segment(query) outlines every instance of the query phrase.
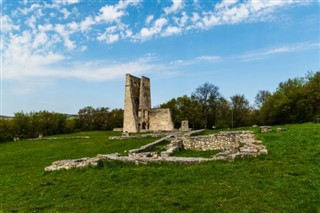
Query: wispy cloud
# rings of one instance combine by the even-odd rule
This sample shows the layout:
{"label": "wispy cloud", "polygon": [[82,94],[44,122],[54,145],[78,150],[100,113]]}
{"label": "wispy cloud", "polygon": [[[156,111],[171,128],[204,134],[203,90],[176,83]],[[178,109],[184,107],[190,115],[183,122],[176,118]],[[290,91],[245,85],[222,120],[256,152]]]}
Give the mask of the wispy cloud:
{"label": "wispy cloud", "polygon": [[299,43],[297,44],[286,45],[282,46],[268,49],[254,51],[248,52],[241,55],[236,58],[240,58],[238,59],[245,61],[251,61],[263,59],[270,56],[274,55],[301,51],[309,49],[320,48],[320,43]]}
{"label": "wispy cloud", "polygon": [[[110,64],[91,62],[95,66],[80,65],[70,57],[70,53],[87,51],[86,42],[100,42],[106,44],[110,44],[125,40],[136,42],[142,42],[159,37],[175,36],[193,31],[212,29],[215,25],[232,24],[261,20],[271,14],[276,13],[277,9],[288,6],[297,5],[306,3],[296,0],[259,1],[255,0],[242,1],[234,0],[224,0],[214,4],[210,7],[202,7],[200,1],[189,2],[174,0],[159,10],[160,14],[146,14],[140,23],[132,23],[128,21],[132,15],[131,10],[139,10],[142,6],[142,1],[132,0],[121,0],[117,2],[107,2],[90,13],[79,14],[75,5],[80,5],[81,0],[56,0],[51,3],[44,2],[36,2],[16,3],[20,6],[11,12],[5,11],[2,16],[2,31],[3,44],[2,48],[3,56],[3,79],[20,79],[30,77],[51,77],[58,78],[63,77],[94,81],[103,81],[116,78],[123,75],[125,70],[129,70],[134,74],[149,72],[153,69],[161,67],[171,69],[189,65],[199,63],[213,63],[222,59],[218,56],[212,56],[208,55],[196,57],[190,60],[178,60],[164,64],[157,63],[151,59],[143,57],[125,62],[115,62]],[[246,53],[240,56],[240,60],[255,60],[275,54],[290,52],[310,48],[319,47],[319,44],[301,44],[290,46],[286,46],[260,51]],[[69,64],[68,68],[56,65]]]}
{"label": "wispy cloud", "polygon": [[[3,23],[2,31],[6,33],[22,34],[25,31],[32,31],[33,34],[38,34],[40,30],[45,26],[52,26],[46,31],[57,34],[62,40],[57,41],[57,45],[63,44],[68,51],[76,50],[77,44],[87,40],[94,40],[110,44],[123,40],[140,41],[144,41],[158,37],[165,37],[183,34],[197,30],[207,30],[219,25],[234,24],[246,22],[252,22],[263,21],[270,18],[281,8],[294,5],[306,4],[306,1],[294,0],[260,1],[256,0],[247,0],[243,1],[235,0],[223,0],[212,5],[212,7],[205,7],[198,1],[192,2],[176,0],[172,0],[169,6],[163,7],[160,14],[145,14],[145,19],[141,20],[141,23],[132,23],[128,21],[132,15],[128,9],[133,9],[140,10],[143,6],[143,2],[139,0],[121,0],[117,2],[108,2],[95,11],[81,15],[74,6],[82,4],[81,0],[56,0],[51,4],[46,2],[26,3],[22,5],[12,12],[12,14],[7,14],[2,17]],[[21,20],[25,20],[25,25],[21,30]],[[158,6],[163,6],[163,3]]]}
{"label": "wispy cloud", "polygon": [[169,7],[167,7],[163,9],[166,15],[170,14],[171,13],[175,13],[183,8],[183,1],[181,0],[172,0],[172,5]]}

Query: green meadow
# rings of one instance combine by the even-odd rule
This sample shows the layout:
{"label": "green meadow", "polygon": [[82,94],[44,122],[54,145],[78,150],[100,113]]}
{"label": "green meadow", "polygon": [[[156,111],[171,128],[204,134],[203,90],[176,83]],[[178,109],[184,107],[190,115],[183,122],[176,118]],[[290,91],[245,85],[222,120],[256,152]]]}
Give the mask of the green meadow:
{"label": "green meadow", "polygon": [[[238,159],[232,162],[218,161],[199,164],[185,165],[178,163],[156,163],[148,165],[108,161],[96,168],[76,169],[66,171],[44,172],[44,168],[56,160],[92,157],[98,154],[112,153],[116,152],[125,154],[127,150],[139,147],[155,140],[151,138],[112,141],[107,138],[118,133],[107,131],[97,132],[84,132],[66,135],[57,135],[58,139],[44,140],[8,142],[0,144],[0,212],[320,212],[320,124],[305,124],[280,126],[287,129],[283,132],[256,133],[258,138],[262,141],[269,151],[268,155],[252,158]],[[202,155],[197,152],[184,151],[175,154],[182,156]],[[66,138],[71,136],[90,136],[90,139]],[[204,156],[209,156],[213,153],[203,153]]]}

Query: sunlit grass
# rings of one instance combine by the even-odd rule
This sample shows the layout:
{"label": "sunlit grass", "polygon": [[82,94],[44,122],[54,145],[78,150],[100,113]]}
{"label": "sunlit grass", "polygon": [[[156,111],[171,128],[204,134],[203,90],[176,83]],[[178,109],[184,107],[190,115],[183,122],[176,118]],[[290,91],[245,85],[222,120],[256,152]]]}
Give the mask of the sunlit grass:
{"label": "sunlit grass", "polygon": [[117,152],[122,153],[126,150],[139,147],[155,140],[151,138],[124,140],[109,140],[108,136],[120,134],[112,132],[88,132],[73,134],[77,135],[90,136],[90,139],[66,139],[12,142],[0,144],[0,212],[36,212],[40,211],[51,212],[320,212],[320,125],[314,124],[303,124],[301,125],[286,125],[287,132],[280,132],[260,133],[256,136],[263,141],[269,152],[266,156],[236,160],[232,162],[218,161],[192,165],[185,165],[177,163],[158,163],[145,165],[119,162],[105,162],[102,167],[44,173],[44,167],[57,160],[96,156],[98,154],[112,153]]}

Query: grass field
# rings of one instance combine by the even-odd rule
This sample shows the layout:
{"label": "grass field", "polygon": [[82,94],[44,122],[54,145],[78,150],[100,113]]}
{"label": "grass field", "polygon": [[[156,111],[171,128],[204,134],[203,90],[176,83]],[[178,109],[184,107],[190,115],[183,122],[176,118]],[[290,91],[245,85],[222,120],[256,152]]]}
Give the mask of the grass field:
{"label": "grass field", "polygon": [[91,139],[69,139],[9,142],[0,145],[0,212],[172,212],[320,212],[320,124],[302,124],[300,125],[286,125],[287,131],[283,132],[273,132],[256,135],[264,142],[269,151],[268,155],[257,158],[249,158],[232,162],[211,162],[195,165],[184,165],[176,163],[164,164],[137,165],[128,163],[116,162],[105,162],[103,167],[45,173],[44,168],[56,160],[94,156],[98,154],[118,152],[122,153],[126,150],[138,147],[154,140],[149,138],[136,140],[109,141],[108,136],[118,134],[111,132],[85,132],[71,135],[88,135]]}

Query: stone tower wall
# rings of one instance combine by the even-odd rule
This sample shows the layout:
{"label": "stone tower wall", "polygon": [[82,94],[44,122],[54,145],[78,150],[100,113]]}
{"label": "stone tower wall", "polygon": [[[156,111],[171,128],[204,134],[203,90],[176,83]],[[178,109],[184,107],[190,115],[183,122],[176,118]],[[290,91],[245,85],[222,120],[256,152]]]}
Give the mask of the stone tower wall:
{"label": "stone tower wall", "polygon": [[175,128],[174,127],[172,120],[170,109],[152,109],[150,112],[149,122],[150,124],[150,130],[153,131],[171,131]]}
{"label": "stone tower wall", "polygon": [[126,75],[125,92],[124,120],[123,127],[123,132],[132,132],[149,131],[147,130],[156,131],[172,131],[174,127],[171,117],[171,113],[169,109],[151,109],[150,81],[150,79],[143,76],[140,78],[128,74]]}
{"label": "stone tower wall", "polygon": [[137,132],[138,130],[138,124],[139,120],[138,115],[139,102],[140,86],[140,78],[135,77],[129,74],[126,75],[125,90],[125,99],[124,116],[123,131],[126,132]]}
{"label": "stone tower wall", "polygon": [[151,107],[150,88],[150,79],[143,76],[142,75],[140,82],[140,89],[139,102],[139,106],[138,113],[139,121],[138,128],[139,126],[139,131],[145,131],[149,130],[149,125],[150,127],[149,120],[149,115]]}

